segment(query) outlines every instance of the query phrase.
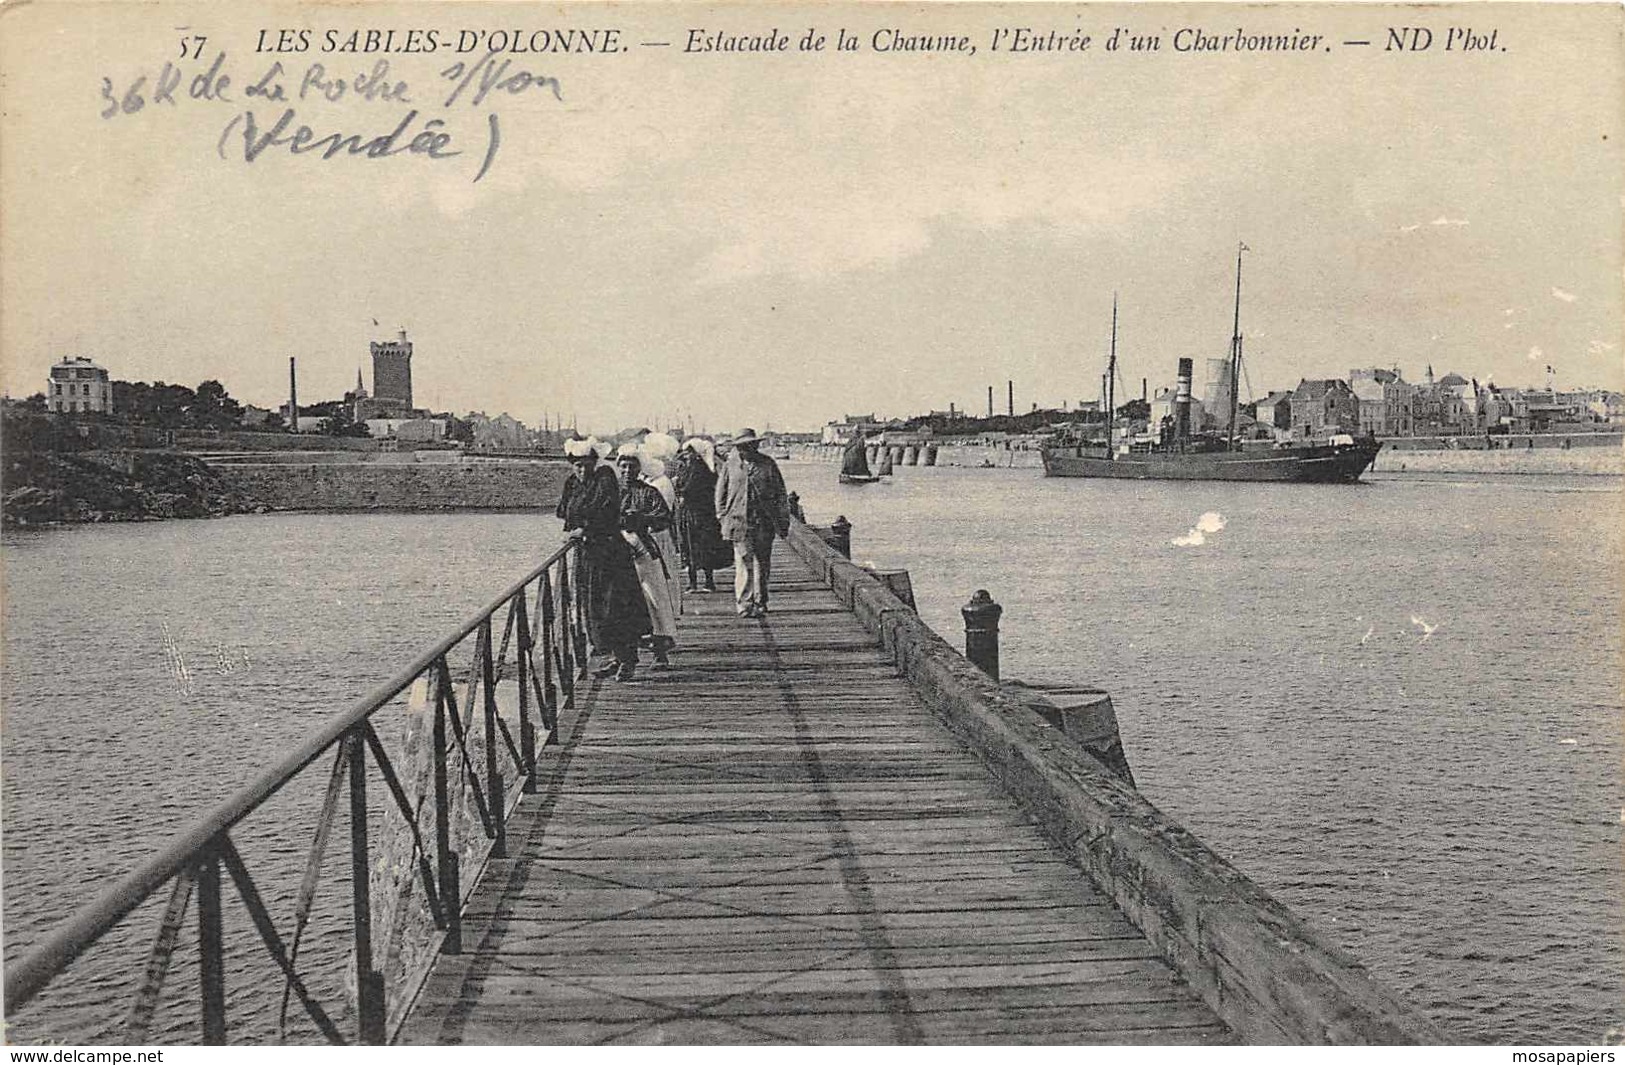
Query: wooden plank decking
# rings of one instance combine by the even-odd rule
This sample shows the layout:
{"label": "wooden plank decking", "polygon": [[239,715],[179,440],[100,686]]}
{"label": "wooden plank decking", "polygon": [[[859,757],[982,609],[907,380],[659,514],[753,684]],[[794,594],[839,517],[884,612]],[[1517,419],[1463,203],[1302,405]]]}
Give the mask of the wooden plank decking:
{"label": "wooden plank decking", "polygon": [[900,1043],[1003,1042],[1232,1043],[1231,1034],[1078,870],[1060,859],[973,757],[944,730],[878,652],[863,629],[784,544],[778,545],[770,617],[738,620],[728,592],[689,597],[673,671],[643,673],[635,684],[593,682],[548,758],[545,784],[508,825],[510,857],[490,864],[464,921],[464,954],[441,957],[400,1037],[409,1043]]}

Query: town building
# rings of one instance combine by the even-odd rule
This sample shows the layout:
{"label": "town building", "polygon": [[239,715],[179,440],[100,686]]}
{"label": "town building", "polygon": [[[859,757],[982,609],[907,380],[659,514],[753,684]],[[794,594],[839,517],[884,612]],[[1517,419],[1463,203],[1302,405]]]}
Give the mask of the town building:
{"label": "town building", "polygon": [[1360,430],[1360,413],[1359,400],[1346,382],[1340,379],[1302,379],[1290,398],[1292,431],[1299,440],[1306,440],[1340,434],[1355,434]]}
{"label": "town building", "polygon": [[1361,432],[1383,436],[1404,435],[1412,432],[1413,412],[1413,387],[1403,380],[1398,369],[1350,369],[1349,384],[1359,403],[1359,428]]}
{"label": "town building", "polygon": [[61,413],[97,412],[108,413],[113,411],[113,394],[109,371],[86,357],[66,357],[51,367],[45,393],[48,410]]}
{"label": "town building", "polygon": [[854,433],[861,430],[867,436],[871,436],[885,429],[887,424],[877,420],[874,413],[860,415],[847,414],[841,420],[828,422],[823,428],[820,441],[825,444],[845,444],[851,440]]}
{"label": "town building", "polygon": [[461,419],[471,426],[473,447],[478,450],[520,450],[530,448],[532,444],[531,433],[523,423],[505,412],[495,417],[489,417],[482,412],[470,412]]}
{"label": "town building", "polygon": [[[1172,422],[1177,398],[1176,388],[1167,387],[1158,390],[1150,400],[1149,424],[1153,427],[1160,426],[1165,418]],[[1190,424],[1194,429],[1205,424],[1206,410],[1203,400],[1192,397],[1190,404]]]}
{"label": "town building", "polygon": [[1258,401],[1255,407],[1256,424],[1274,430],[1274,435],[1280,438],[1290,433],[1292,422],[1291,400],[1293,393],[1289,391],[1271,391],[1265,398]]}
{"label": "town building", "polygon": [[[369,418],[364,422],[371,437],[381,440],[415,443],[437,442],[446,439],[448,429],[446,420],[438,418]],[[303,423],[309,420],[308,416],[301,416],[301,431],[303,431]]]}

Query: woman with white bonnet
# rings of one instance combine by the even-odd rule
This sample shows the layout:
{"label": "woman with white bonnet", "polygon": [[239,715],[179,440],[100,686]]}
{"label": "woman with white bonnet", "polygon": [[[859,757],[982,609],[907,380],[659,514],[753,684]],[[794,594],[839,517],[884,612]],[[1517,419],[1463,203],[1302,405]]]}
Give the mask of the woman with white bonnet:
{"label": "woman with white bonnet", "polygon": [[643,479],[658,490],[672,513],[674,523],[656,537],[665,559],[669,593],[675,614],[679,617],[683,614],[680,555],[677,543],[677,527],[676,518],[678,507],[677,492],[669,472],[679,452],[679,442],[669,434],[657,432],[647,435],[639,446],[643,461]]}
{"label": "woman with white bonnet", "polygon": [[621,534],[621,491],[613,471],[597,461],[607,448],[595,439],[573,439],[565,442],[565,454],[574,471],[566,481],[556,513],[570,538],[582,541],[581,562],[578,574],[580,600],[586,615],[588,632],[593,651],[603,659],[595,667],[594,674],[603,678],[613,674],[619,681],[632,681],[638,660],[638,641],[651,631],[650,618],[633,564],[631,549]]}
{"label": "woman with white bonnet", "polygon": [[653,654],[658,668],[669,667],[669,653],[676,643],[676,613],[669,589],[668,563],[657,536],[669,530],[672,522],[671,512],[660,492],[642,477],[645,457],[637,444],[628,442],[617,454],[621,496],[619,520],[621,535],[631,553],[639,587],[651,622]]}

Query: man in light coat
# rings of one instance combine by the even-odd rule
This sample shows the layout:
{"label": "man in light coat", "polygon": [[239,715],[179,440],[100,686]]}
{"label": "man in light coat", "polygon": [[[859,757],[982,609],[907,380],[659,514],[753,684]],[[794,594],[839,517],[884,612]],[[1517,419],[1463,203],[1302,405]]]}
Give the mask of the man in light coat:
{"label": "man in light coat", "polygon": [[741,617],[759,618],[766,615],[773,539],[788,536],[790,518],[785,484],[775,461],[758,451],[759,437],[748,427],[733,439],[731,454],[719,464],[715,500],[723,539],[732,542],[734,552],[736,608]]}

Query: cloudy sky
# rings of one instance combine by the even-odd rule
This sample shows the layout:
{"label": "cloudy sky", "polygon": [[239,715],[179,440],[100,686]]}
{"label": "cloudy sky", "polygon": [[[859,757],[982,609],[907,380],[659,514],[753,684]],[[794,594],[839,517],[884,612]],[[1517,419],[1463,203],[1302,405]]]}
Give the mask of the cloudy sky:
{"label": "cloudy sky", "polygon": [[[1229,344],[1236,244],[1247,242],[1242,317],[1253,393],[1375,364],[1418,377],[1426,365],[1511,385],[1541,382],[1550,363],[1560,384],[1622,386],[1620,17],[1613,7],[872,6],[680,7],[425,4],[251,7],[51,3],[5,13],[0,350],[9,394],[38,392],[53,360],[87,354],[126,380],[223,381],[234,396],[266,406],[285,400],[288,356],[299,358],[302,401],[335,397],[370,369],[367,342],[409,330],[418,403],[439,409],[507,411],[534,423],[558,413],[597,430],[690,416],[699,427],[812,427],[842,413],[985,407],[987,386],[1014,379],[1018,408],[1093,397],[1104,365],[1114,290],[1122,302],[1118,353],[1130,390],[1171,380],[1178,356],[1221,357]],[[312,61],[348,79],[372,60],[317,52],[326,30],[437,28],[440,53],[388,57],[413,102],[294,100],[298,118],[321,133],[386,134],[414,106],[447,124],[461,158],[322,159],[274,148],[246,164],[240,132],[217,151],[225,125],[250,110],[264,129],[287,107],[240,95],[277,57],[254,54],[259,29],[311,29],[313,51],[283,57],[291,94]],[[448,40],[461,28],[554,29],[619,28],[627,49],[613,56],[516,55],[510,68],[557,77],[561,101],[538,89],[442,107]],[[122,87],[175,58],[189,80],[203,65],[177,59],[184,35],[206,35],[205,61],[224,48],[230,101],[187,100],[103,119],[102,77]],[[1319,32],[1333,48],[1283,55],[1174,53],[1171,35],[1184,26],[1211,34]],[[1093,35],[1084,54],[989,54],[991,30],[1015,25]],[[791,35],[790,55],[685,54],[691,28]],[[875,30],[967,35],[977,55],[873,53]],[[796,55],[792,45],[808,27],[849,29],[866,47],[859,53]],[[1387,27],[1427,25],[1437,38],[1427,54],[1383,51]],[[1115,26],[1163,36],[1158,54],[1107,53],[1101,46]],[[1442,51],[1449,27],[1497,28],[1496,52]],[[494,112],[503,138],[489,173],[472,183]]]}

